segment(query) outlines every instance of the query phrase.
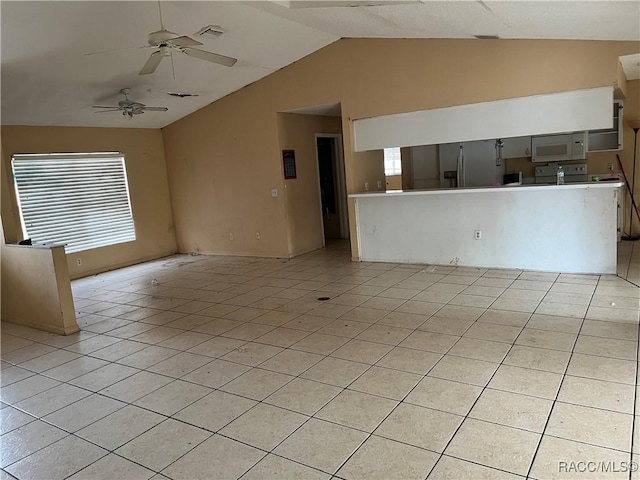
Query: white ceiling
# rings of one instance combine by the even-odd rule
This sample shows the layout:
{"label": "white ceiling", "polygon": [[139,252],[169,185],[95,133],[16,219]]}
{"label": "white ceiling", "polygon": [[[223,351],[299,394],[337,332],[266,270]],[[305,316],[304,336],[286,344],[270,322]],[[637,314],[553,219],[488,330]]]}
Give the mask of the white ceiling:
{"label": "white ceiling", "polygon": [[291,113],[300,114],[315,115],[326,116],[341,117],[341,103],[331,103],[329,104],[325,104],[317,105],[306,107],[297,108],[289,110],[285,110],[284,113]]}
{"label": "white ceiling", "polygon": [[[165,28],[175,33],[190,36],[206,25],[221,25],[226,33],[217,39],[197,38],[205,44],[200,48],[240,59],[234,67],[223,67],[179,54],[175,55],[176,79],[172,77],[170,61],[164,60],[154,74],[143,76],[137,74],[152,50],[147,47],[86,56],[90,52],[147,45],[147,34],[160,29],[157,3],[152,1],[111,2],[107,1],[2,1],[0,5],[2,124],[132,127],[162,127],[343,37],[471,38],[475,35],[498,35],[502,38],[539,38],[617,40],[640,40],[640,1],[415,1],[293,1],[233,1],[162,1]],[[130,120],[116,113],[95,114],[90,105],[114,105],[123,98],[117,93],[124,87],[132,88],[131,99],[153,106],[168,106],[169,112],[147,112]],[[183,98],[169,97],[168,92],[190,92],[199,96]]]}
{"label": "white ceiling", "polygon": [[637,54],[627,55],[619,57],[621,63],[623,67],[627,80],[636,80],[640,79],[640,53]]}

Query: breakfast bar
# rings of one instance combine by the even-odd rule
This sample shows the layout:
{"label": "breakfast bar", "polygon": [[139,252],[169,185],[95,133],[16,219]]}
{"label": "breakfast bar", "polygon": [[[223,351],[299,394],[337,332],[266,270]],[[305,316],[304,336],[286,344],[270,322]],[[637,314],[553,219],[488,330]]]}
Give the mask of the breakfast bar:
{"label": "breakfast bar", "polygon": [[518,269],[590,274],[616,274],[618,220],[623,182],[612,181],[550,185],[530,185],[359,193],[348,196],[354,201],[359,260],[364,261],[431,264]]}

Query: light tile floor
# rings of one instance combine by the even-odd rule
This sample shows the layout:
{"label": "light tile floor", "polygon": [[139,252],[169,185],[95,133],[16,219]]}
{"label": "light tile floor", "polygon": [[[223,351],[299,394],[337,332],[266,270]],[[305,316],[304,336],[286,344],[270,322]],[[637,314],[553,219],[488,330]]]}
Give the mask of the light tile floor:
{"label": "light tile floor", "polygon": [[[640,451],[640,429],[637,373],[640,288],[616,276],[576,275],[437,266],[351,263],[346,244],[338,244],[291,260],[202,256],[176,256],[75,281],[73,289],[81,332],[65,338],[6,323],[2,325],[2,362],[0,479],[197,479],[329,479],[391,479],[630,478],[628,464]],[[640,272],[640,245],[621,245],[621,274],[637,283]]]}
{"label": "light tile floor", "polygon": [[618,244],[618,275],[639,286],[640,286],[640,241],[636,241],[634,242],[622,242]]}

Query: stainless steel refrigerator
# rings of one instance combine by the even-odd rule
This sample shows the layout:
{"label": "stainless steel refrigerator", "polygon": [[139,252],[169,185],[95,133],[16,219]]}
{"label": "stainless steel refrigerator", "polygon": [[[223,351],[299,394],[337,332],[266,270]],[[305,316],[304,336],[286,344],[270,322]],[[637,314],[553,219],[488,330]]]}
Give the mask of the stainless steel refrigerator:
{"label": "stainless steel refrigerator", "polygon": [[497,184],[502,184],[503,176],[505,172],[504,159],[498,158],[500,154],[496,139],[446,144],[439,145],[440,172],[457,170],[457,187],[464,187],[489,186]]}

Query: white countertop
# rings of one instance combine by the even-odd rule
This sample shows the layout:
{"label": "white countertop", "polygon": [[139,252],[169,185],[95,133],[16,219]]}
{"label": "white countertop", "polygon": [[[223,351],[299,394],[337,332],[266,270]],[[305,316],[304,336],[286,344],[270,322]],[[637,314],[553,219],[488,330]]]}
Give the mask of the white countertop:
{"label": "white countertop", "polygon": [[348,195],[351,198],[384,197],[400,196],[427,195],[478,193],[491,192],[520,191],[524,189],[528,191],[533,191],[555,189],[587,189],[618,188],[624,186],[624,182],[620,181],[600,181],[598,182],[578,182],[561,185],[550,184],[552,185],[533,184],[504,186],[474,187],[448,188],[444,188],[424,190],[406,190],[374,191],[357,193]]}

